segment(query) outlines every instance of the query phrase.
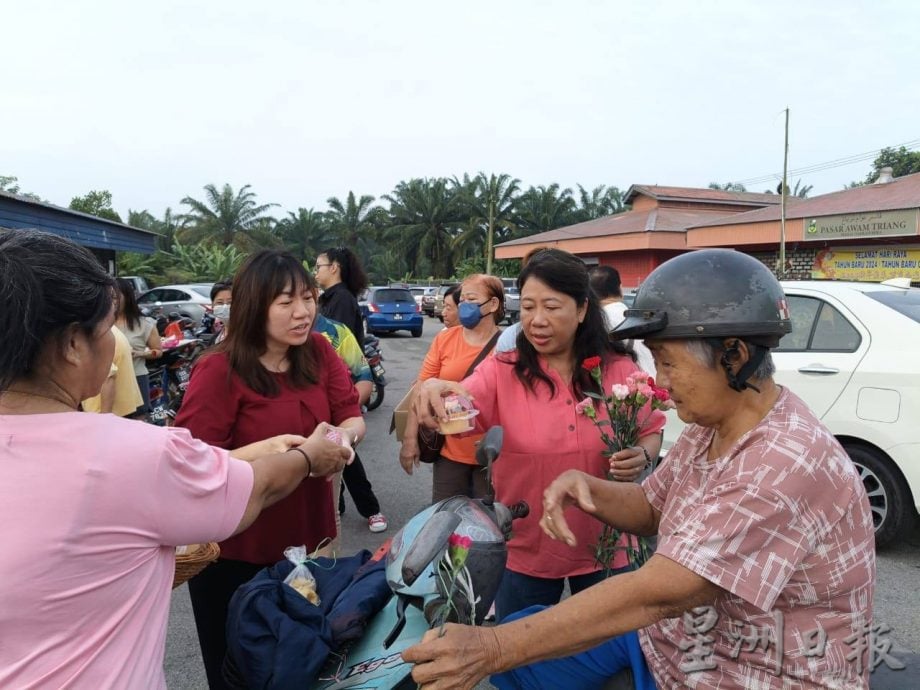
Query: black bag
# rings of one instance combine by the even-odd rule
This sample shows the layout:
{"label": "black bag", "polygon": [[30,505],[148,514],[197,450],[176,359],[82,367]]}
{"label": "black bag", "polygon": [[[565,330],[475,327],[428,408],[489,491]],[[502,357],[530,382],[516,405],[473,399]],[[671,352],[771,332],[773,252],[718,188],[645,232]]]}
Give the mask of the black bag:
{"label": "black bag", "polygon": [[[433,463],[439,459],[445,440],[445,436],[435,430],[419,426],[418,430],[419,462],[424,463]],[[462,378],[464,379],[473,373],[476,367],[488,354],[494,348],[501,331],[497,331],[483,348],[472,363]]]}

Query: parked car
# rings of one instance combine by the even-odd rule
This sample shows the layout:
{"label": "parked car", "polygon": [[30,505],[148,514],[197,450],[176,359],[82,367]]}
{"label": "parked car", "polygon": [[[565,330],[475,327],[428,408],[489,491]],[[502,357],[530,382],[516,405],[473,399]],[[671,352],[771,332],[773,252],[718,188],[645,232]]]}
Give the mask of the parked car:
{"label": "parked car", "polygon": [[520,313],[520,293],[517,286],[506,286],[504,290],[504,302],[505,316],[509,324],[513,324],[519,319]]}
{"label": "parked car", "polygon": [[365,332],[374,335],[387,332],[394,332],[400,330],[409,330],[413,337],[421,337],[423,330],[423,318],[420,307],[416,302],[410,290],[406,288],[382,287],[369,287],[366,301],[358,301],[365,320]]}
{"label": "parked car", "polygon": [[445,284],[438,288],[435,295],[435,303],[433,311],[433,316],[434,316],[443,322],[443,318],[444,294],[456,284]]}
{"label": "parked car", "polygon": [[432,287],[429,292],[427,292],[422,296],[421,307],[423,313],[431,317],[435,315],[434,313],[436,300],[439,288],[437,287]]}
{"label": "parked car", "polygon": [[[424,312],[424,301],[426,297],[434,298],[436,287],[430,287],[421,286],[417,287],[411,287],[409,288],[416,302],[419,307],[420,311]],[[433,301],[432,303],[432,310],[433,308]]]}
{"label": "parked car", "polygon": [[143,277],[137,276],[118,276],[119,279],[126,280],[130,282],[133,285],[136,296],[142,294],[150,289],[147,282]]}
{"label": "parked car", "polygon": [[147,308],[153,311],[160,311],[168,316],[169,312],[178,312],[200,324],[205,313],[211,311],[211,304],[210,291],[213,283],[170,285],[154,288],[143,293],[138,297],[138,305],[142,308]]}
{"label": "parked car", "polygon": [[[800,396],[840,441],[859,470],[868,495],[879,547],[891,543],[916,520],[920,502],[920,358],[916,355],[920,337],[920,289],[883,284],[827,281],[783,281],[793,327],[773,352],[777,382]],[[673,444],[684,425],[672,411],[665,429],[665,448]]]}

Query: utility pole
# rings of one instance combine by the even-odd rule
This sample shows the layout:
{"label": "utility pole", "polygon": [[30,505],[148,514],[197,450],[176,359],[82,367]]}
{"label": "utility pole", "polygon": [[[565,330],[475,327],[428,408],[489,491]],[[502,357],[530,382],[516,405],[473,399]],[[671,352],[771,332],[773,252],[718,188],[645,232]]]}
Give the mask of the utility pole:
{"label": "utility pole", "polygon": [[[495,205],[494,199],[489,198],[489,207],[487,223],[487,234],[486,275],[492,275],[493,253],[493,245]],[[489,191],[491,196],[491,187]]]}
{"label": "utility pole", "polygon": [[786,203],[788,186],[787,181],[789,138],[789,108],[785,108],[785,127],[784,150],[783,176],[781,186],[781,231],[779,255],[779,266],[778,275],[779,279],[784,279],[786,272],[786,249],[785,245],[786,233]]}

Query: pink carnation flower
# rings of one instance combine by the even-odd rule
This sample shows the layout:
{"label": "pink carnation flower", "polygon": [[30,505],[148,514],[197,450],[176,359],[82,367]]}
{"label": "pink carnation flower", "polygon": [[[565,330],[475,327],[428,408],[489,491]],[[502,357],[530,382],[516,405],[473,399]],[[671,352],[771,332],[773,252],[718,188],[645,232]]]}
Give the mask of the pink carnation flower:
{"label": "pink carnation flower", "polygon": [[584,415],[592,419],[596,416],[596,412],[592,401],[590,397],[586,397],[581,402],[577,403],[575,407],[576,413]]}

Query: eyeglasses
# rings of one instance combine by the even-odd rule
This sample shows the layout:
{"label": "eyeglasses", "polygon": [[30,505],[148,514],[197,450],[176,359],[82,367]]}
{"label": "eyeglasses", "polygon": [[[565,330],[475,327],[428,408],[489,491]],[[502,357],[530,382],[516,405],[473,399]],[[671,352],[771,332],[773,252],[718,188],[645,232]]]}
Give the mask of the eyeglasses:
{"label": "eyeglasses", "polygon": [[332,263],[329,263],[323,264],[318,263],[314,265],[314,271],[319,269],[320,268],[324,267],[328,267],[332,265]]}

